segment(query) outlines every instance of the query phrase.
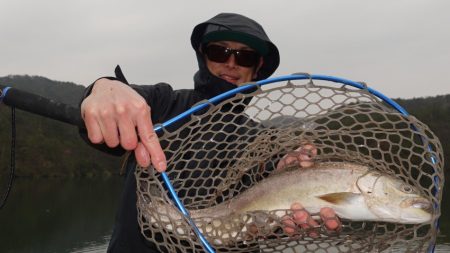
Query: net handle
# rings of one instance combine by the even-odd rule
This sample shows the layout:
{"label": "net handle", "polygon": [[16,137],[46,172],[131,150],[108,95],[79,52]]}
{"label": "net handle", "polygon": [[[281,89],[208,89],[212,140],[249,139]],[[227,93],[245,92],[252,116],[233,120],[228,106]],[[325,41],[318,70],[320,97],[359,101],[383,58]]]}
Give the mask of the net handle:
{"label": "net handle", "polygon": [[[299,74],[286,75],[267,79],[256,82],[243,85],[214,97],[206,101],[200,103],[190,109],[167,121],[155,127],[155,132],[160,132],[164,127],[168,127],[174,123],[187,117],[194,113],[206,108],[212,104],[217,104],[235,95],[255,88],[255,86],[262,86],[273,83],[294,80],[303,80],[307,79],[312,80],[319,80],[332,82],[351,86],[362,90],[366,90],[371,94],[379,98],[388,104],[404,116],[409,116],[409,113],[397,103],[388,97],[377,91],[369,87],[364,83],[357,82],[350,80],[338,77],[323,75],[313,75],[298,73]],[[215,253],[213,248],[197,227],[191,218],[187,210],[182,203],[177,194],[166,173],[162,172],[163,181],[170,195],[176,206],[183,214],[208,253]],[[427,252],[434,252],[434,242]],[[435,176],[435,184],[439,185],[439,179]],[[436,163],[435,157],[432,157],[432,164]],[[415,129],[415,125],[411,127]],[[431,151],[430,146],[428,151]],[[436,220],[436,226],[438,225]]]}

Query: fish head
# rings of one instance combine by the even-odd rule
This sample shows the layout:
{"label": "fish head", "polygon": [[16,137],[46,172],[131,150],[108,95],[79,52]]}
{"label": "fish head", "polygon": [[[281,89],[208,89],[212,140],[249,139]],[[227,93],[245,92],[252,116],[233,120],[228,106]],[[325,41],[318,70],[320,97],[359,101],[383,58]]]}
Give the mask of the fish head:
{"label": "fish head", "polygon": [[431,220],[433,210],[431,201],[421,196],[419,190],[415,187],[404,182],[402,180],[391,175],[384,174],[376,171],[370,171],[358,179],[357,186],[361,193],[364,197],[367,205],[371,212],[376,216],[378,220],[383,221],[410,224],[416,224],[429,222]]}

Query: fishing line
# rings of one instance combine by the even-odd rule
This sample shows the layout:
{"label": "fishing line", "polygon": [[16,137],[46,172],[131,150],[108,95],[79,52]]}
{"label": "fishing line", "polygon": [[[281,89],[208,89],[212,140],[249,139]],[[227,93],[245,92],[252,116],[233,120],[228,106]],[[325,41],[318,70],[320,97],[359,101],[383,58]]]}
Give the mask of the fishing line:
{"label": "fishing line", "polygon": [[[13,183],[15,176],[15,154],[16,134],[15,113],[15,107],[11,105],[11,142],[10,163],[10,171],[8,183],[6,188],[6,192],[4,194],[0,203],[0,209],[2,209],[5,205],[11,191]],[[1,90],[0,91],[0,104],[2,103],[3,99],[6,95],[10,87],[6,87],[5,89]]]}

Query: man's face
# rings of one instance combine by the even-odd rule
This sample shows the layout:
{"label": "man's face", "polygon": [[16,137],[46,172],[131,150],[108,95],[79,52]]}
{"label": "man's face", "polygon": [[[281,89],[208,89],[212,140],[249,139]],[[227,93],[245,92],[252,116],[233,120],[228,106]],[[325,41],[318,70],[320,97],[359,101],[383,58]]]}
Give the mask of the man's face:
{"label": "man's face", "polygon": [[[261,56],[255,66],[247,67],[236,64],[235,54],[231,54],[231,55],[225,62],[221,63],[212,61],[205,55],[206,64],[210,72],[214,75],[222,79],[234,84],[239,85],[249,82],[256,77],[257,72],[263,63],[263,59]],[[244,44],[238,42],[230,41],[220,41],[207,44],[209,45],[218,45],[223,47],[232,49],[237,50],[243,50],[254,51],[253,49]]]}

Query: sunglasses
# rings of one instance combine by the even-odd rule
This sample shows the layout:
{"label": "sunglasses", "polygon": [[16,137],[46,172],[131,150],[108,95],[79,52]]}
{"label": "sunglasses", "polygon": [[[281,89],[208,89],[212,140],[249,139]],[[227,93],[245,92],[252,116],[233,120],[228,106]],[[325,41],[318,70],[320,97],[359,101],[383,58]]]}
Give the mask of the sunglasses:
{"label": "sunglasses", "polygon": [[209,60],[220,63],[227,62],[230,57],[233,53],[235,60],[236,64],[245,67],[251,67],[256,66],[259,61],[260,56],[257,52],[248,50],[238,49],[232,49],[219,45],[211,44],[203,48],[205,49],[202,51],[205,53]]}

